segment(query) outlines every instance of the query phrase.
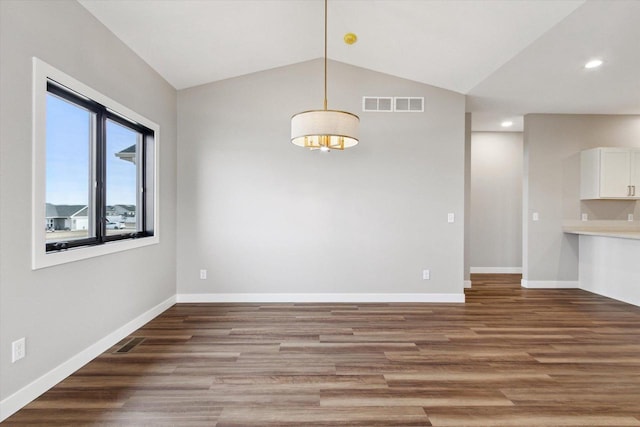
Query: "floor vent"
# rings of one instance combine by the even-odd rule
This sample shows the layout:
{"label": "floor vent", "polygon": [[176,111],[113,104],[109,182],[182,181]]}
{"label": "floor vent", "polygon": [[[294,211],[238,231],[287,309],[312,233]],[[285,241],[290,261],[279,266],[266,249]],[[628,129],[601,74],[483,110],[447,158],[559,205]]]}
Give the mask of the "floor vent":
{"label": "floor vent", "polygon": [[123,353],[127,353],[134,349],[137,346],[142,343],[145,339],[144,337],[135,337],[126,342],[125,344],[116,351],[113,353],[117,353],[119,354]]}
{"label": "floor vent", "polygon": [[365,112],[424,112],[424,97],[378,97],[364,96],[362,99],[362,110]]}

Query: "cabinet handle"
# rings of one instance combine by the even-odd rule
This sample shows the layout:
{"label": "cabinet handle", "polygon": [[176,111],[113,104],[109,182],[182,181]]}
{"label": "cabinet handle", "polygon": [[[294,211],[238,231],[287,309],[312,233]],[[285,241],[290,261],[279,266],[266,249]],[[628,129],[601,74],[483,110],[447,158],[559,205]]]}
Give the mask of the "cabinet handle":
{"label": "cabinet handle", "polygon": [[636,194],[636,189],[635,187],[637,186],[633,185],[632,188],[632,196],[635,196]]}
{"label": "cabinet handle", "polygon": [[632,196],[632,192],[631,187],[633,186],[629,185],[628,186],[628,192],[627,196]]}

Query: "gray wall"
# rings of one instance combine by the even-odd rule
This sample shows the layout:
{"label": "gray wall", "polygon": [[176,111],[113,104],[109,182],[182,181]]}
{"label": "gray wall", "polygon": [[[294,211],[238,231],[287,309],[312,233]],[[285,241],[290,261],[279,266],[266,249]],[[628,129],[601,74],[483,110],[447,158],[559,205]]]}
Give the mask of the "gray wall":
{"label": "gray wall", "polygon": [[464,222],[464,273],[465,286],[470,286],[470,274],[471,252],[470,248],[471,234],[470,226],[471,222],[470,218],[471,208],[471,146],[472,124],[472,113],[465,113],[465,146],[464,165],[465,163],[464,196],[465,213]]}
{"label": "gray wall", "polygon": [[[626,213],[637,212],[637,203],[632,201],[591,201],[583,202],[579,201],[580,150],[602,146],[640,147],[640,116],[620,115],[560,115],[532,114],[524,117],[524,141],[525,163],[523,201],[524,211],[523,244],[523,279],[533,281],[578,281],[578,236],[561,233],[563,220],[578,220],[581,212],[588,212],[590,220],[605,220],[626,219]],[[531,221],[532,212],[539,212],[540,220],[536,222]]]}
{"label": "gray wall", "polygon": [[[357,147],[343,152],[312,152],[290,144],[290,117],[297,112],[322,107],[322,61],[316,60],[179,91],[178,98],[178,293],[462,293],[463,273],[464,160],[465,98],[460,94],[339,63],[329,61],[329,107],[358,113],[361,118],[361,142]],[[361,96],[425,96],[425,113],[361,113]],[[431,281],[422,281],[423,268],[431,269]],[[208,280],[198,279],[199,268],[209,270]],[[456,213],[457,223],[447,224],[447,212]]]}
{"label": "gray wall", "polygon": [[522,266],[522,186],[523,164],[523,137],[521,132],[473,132],[471,138],[471,166],[470,261],[471,268],[478,272],[482,272],[488,268],[518,268]]}
{"label": "gray wall", "polygon": [[[19,1],[1,0],[0,5],[0,236],[0,400],[7,397],[146,311],[175,294],[175,207],[176,91],[75,1]],[[36,56],[160,125],[160,244],[110,255],[34,271],[30,269],[31,189],[31,94],[32,56]],[[27,337],[27,356],[13,365],[10,359],[11,342],[21,337]]]}

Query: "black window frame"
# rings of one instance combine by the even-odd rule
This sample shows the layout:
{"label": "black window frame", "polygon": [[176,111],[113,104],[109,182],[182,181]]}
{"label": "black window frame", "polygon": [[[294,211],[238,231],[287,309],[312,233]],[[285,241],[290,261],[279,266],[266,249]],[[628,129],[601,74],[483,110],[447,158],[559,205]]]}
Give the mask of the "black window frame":
{"label": "black window frame", "polygon": [[[63,251],[69,249],[101,245],[116,241],[154,236],[154,225],[148,214],[149,210],[153,204],[153,193],[148,191],[149,177],[149,146],[155,142],[155,132],[151,129],[122,115],[87,97],[47,77],[47,85],[46,92],[87,110],[95,116],[95,151],[94,159],[90,167],[94,173],[95,181],[90,192],[94,193],[90,198],[90,202],[95,204],[88,210],[93,212],[95,236],[64,241],[46,242],[46,253]],[[106,176],[107,121],[111,121],[141,134],[142,140],[139,146],[140,152],[138,156],[142,163],[136,166],[142,169],[139,173],[140,181],[137,190],[136,221],[140,221],[140,228],[136,232],[107,235]]]}

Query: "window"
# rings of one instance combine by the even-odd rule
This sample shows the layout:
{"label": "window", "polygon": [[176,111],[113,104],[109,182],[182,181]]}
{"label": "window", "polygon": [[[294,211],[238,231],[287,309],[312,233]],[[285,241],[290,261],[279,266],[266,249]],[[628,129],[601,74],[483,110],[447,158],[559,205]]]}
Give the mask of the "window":
{"label": "window", "polygon": [[47,82],[46,127],[46,227],[46,251],[58,251],[83,246],[94,245],[121,239],[143,237],[153,235],[153,229],[146,224],[144,212],[147,199],[145,195],[146,181],[144,154],[148,142],[154,139],[154,131],[114,113],[103,105],[74,92],[49,78]]}
{"label": "window", "polygon": [[141,116],[39,60],[34,58],[34,125],[33,268],[39,268],[157,243],[156,153],[158,126]]}

